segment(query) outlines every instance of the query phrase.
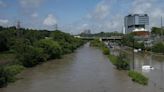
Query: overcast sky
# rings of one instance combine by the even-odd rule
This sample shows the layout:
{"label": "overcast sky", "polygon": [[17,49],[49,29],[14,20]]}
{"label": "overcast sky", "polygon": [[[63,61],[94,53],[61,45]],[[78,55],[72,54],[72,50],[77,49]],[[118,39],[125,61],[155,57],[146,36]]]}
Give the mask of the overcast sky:
{"label": "overcast sky", "polygon": [[0,25],[4,26],[8,26],[15,25],[18,20],[21,22],[21,26],[26,28],[43,29],[48,29],[50,30],[55,28],[54,25],[57,24],[62,31],[73,33],[79,33],[85,29],[91,29],[93,33],[94,32],[99,32],[103,31],[108,32],[117,31],[121,32],[122,31],[123,23],[124,16],[125,16],[131,13],[141,13],[148,14],[150,18],[150,27],[155,26],[160,26],[160,20],[162,15],[164,18],[164,0],[0,0]]}

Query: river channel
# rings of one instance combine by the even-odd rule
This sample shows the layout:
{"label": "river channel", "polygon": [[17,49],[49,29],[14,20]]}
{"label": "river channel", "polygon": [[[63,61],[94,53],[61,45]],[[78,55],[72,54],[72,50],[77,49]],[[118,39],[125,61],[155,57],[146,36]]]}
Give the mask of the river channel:
{"label": "river channel", "polygon": [[[10,83],[6,88],[2,88],[1,87],[0,92],[164,92],[162,88],[156,86],[154,83],[150,82],[148,86],[143,86],[136,83],[132,82],[128,75],[126,71],[120,71],[116,70],[114,66],[112,65],[107,57],[108,56],[103,55],[101,50],[97,49],[98,48],[89,47],[89,43],[77,49],[73,54],[66,55],[62,58],[64,59],[53,60],[50,62],[45,63],[37,66],[33,68],[28,69],[22,72],[19,76],[21,79],[15,82],[16,83]],[[160,68],[150,72],[144,72],[145,76],[149,76],[153,79],[158,78],[155,82],[160,82],[159,85],[161,85],[164,81],[160,80],[162,75],[155,75],[162,72],[161,68],[161,64],[160,60],[158,61],[153,62],[153,59],[151,64],[155,64],[153,65]],[[138,55],[136,59],[139,63],[136,62],[136,67],[138,67],[137,65],[144,64],[143,62],[144,58],[139,58],[143,56],[142,55]],[[151,72],[156,72],[152,74],[151,73]]]}

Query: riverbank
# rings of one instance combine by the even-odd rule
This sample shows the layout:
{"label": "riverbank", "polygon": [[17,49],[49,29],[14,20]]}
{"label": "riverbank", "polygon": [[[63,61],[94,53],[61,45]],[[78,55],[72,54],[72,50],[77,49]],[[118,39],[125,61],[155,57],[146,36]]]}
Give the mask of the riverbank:
{"label": "riverbank", "polygon": [[[24,69],[22,68],[29,68],[34,67],[38,65],[54,59],[58,59],[62,58],[62,56],[66,54],[73,53],[74,51],[85,43],[83,40],[76,38],[75,38],[71,35],[58,30],[53,31],[41,30],[36,30],[24,29],[18,30],[10,28],[5,28],[5,30],[2,30],[0,33],[1,42],[2,46],[0,46],[0,87],[8,86],[6,85],[12,81],[10,80],[16,79],[15,76],[16,75]],[[16,35],[14,35],[18,33],[17,31],[21,31],[19,32],[22,33],[19,37]],[[10,72],[13,71],[14,73]]]}
{"label": "riverbank", "polygon": [[[10,55],[13,57],[11,58],[8,57],[9,61],[10,60],[10,62],[8,61],[9,62],[5,61],[3,64],[3,62],[1,63],[0,72],[0,88],[7,86],[9,82],[10,83],[14,82],[18,79],[20,79],[15,76],[22,72],[25,68],[23,65],[14,63],[12,62],[11,61],[14,60],[13,55]],[[77,49],[76,47],[75,51]],[[5,57],[2,58],[5,59]],[[26,70],[28,68],[27,66]],[[80,47],[79,45],[78,48]],[[51,61],[53,60],[48,60]],[[4,55],[6,55],[5,53]]]}

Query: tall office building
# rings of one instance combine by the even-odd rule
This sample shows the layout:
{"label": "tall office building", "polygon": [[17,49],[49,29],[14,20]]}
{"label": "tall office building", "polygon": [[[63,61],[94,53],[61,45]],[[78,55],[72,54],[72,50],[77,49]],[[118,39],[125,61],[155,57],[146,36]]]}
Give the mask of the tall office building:
{"label": "tall office building", "polygon": [[146,14],[131,14],[127,16],[125,16],[124,21],[125,31],[126,35],[128,33],[139,31],[149,31],[149,16]]}

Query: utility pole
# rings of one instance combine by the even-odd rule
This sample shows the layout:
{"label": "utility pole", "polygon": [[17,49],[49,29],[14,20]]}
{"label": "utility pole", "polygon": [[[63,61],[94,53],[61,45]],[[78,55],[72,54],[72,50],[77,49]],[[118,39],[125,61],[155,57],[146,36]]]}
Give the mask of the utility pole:
{"label": "utility pole", "polygon": [[20,34],[21,22],[19,21],[17,21],[16,29],[17,31],[17,35],[19,38]]}
{"label": "utility pole", "polygon": [[19,29],[20,29],[20,21],[17,21],[17,23],[16,28]]}
{"label": "utility pole", "polygon": [[163,24],[162,15],[161,18],[161,38],[163,34],[162,30],[163,32],[162,28],[163,30]]}
{"label": "utility pole", "polygon": [[55,30],[58,30],[58,25],[57,24],[53,25],[55,26]]}
{"label": "utility pole", "polygon": [[161,30],[160,28],[161,32],[160,35],[161,33],[160,37],[160,41],[162,41],[163,35],[163,24],[162,15],[161,18]]}

